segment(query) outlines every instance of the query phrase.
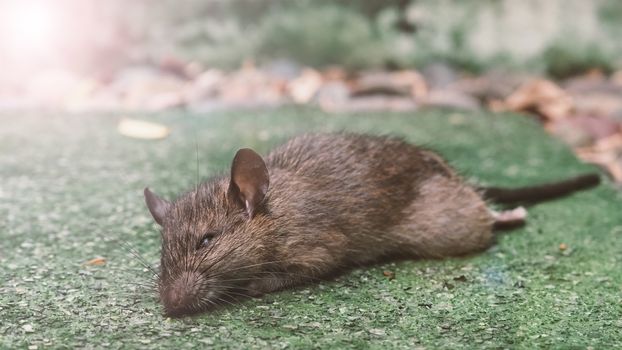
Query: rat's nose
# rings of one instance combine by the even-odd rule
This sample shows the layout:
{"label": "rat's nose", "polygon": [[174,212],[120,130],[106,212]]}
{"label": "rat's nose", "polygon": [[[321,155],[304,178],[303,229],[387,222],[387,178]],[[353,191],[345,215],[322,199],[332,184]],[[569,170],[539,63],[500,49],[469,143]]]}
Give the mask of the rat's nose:
{"label": "rat's nose", "polygon": [[169,285],[162,289],[161,294],[162,301],[165,307],[165,311],[168,316],[175,317],[180,317],[192,313],[196,305],[196,301],[198,297],[199,283],[199,276],[195,273],[182,273],[178,278],[172,281]]}

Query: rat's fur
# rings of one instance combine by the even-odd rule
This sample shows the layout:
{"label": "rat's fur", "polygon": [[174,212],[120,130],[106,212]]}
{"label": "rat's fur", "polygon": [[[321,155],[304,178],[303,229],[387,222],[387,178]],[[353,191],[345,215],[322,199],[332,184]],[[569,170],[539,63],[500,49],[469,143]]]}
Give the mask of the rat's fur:
{"label": "rat's fur", "polygon": [[[494,218],[480,194],[465,183],[440,156],[395,138],[346,134],[300,135],[272,151],[265,159],[266,178],[255,170],[264,166],[263,161],[250,150],[232,168],[246,180],[224,177],[213,178],[170,204],[146,190],[147,202],[154,217],[162,226],[162,251],[159,290],[166,313],[171,316],[180,316],[199,312],[249,296],[255,296],[335,275],[350,268],[389,259],[458,256],[483,250],[492,243]],[[259,174],[257,184],[239,183],[253,178],[253,174]],[[205,236],[211,238],[207,244],[203,244]],[[248,202],[251,195],[259,200]]]}

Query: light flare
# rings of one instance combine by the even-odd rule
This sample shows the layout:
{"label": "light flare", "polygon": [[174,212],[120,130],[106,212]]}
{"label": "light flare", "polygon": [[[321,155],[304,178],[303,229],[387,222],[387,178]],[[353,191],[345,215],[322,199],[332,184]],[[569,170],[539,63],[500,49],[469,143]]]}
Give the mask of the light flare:
{"label": "light flare", "polygon": [[6,50],[15,55],[44,54],[56,49],[58,46],[61,35],[62,20],[60,11],[53,4],[53,2],[39,1],[12,1],[6,2],[0,5],[1,16],[3,24],[0,24],[2,28],[4,42],[0,44]]}

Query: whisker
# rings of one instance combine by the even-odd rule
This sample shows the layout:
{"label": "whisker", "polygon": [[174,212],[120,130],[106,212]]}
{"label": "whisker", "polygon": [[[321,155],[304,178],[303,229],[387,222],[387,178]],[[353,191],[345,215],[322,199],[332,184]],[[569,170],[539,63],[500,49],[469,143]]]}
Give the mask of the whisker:
{"label": "whisker", "polygon": [[144,286],[145,287],[154,287],[157,285],[154,283],[146,283],[136,282],[127,281],[123,283],[125,284],[124,285]]}
{"label": "whisker", "polygon": [[[272,261],[260,263],[248,265],[232,269],[228,269],[227,271],[220,273],[211,275],[214,276],[219,276],[225,274],[231,273],[231,272],[250,268],[255,267],[256,267],[283,262],[288,261],[286,260],[276,260]],[[203,272],[207,272],[207,267]]]}
{"label": "whisker", "polygon": [[130,243],[122,239],[120,239],[122,243],[122,246],[127,249],[127,251],[133,255],[144,267],[150,270],[153,274],[159,278],[160,276],[159,274],[144,258],[136,249],[132,247]]}
{"label": "whisker", "polygon": [[[259,271],[254,274],[267,274],[276,276],[280,275],[281,276],[290,276],[297,277],[312,280],[320,282],[325,280],[324,279],[309,275],[292,272],[276,271]],[[267,278],[258,276],[256,277],[248,276],[250,277],[242,278],[230,279],[218,280],[218,282],[240,281],[259,280],[264,280]],[[212,277],[218,277],[216,276],[209,276]]]}
{"label": "whisker", "polygon": [[[214,266],[219,263],[225,259],[243,245],[243,243],[240,243],[238,246],[230,250],[224,255],[219,258],[214,262],[207,267],[202,270],[201,273],[203,274],[205,273]],[[198,270],[198,267],[197,267],[195,271]]]}
{"label": "whisker", "polygon": [[[158,279],[159,276],[155,275],[149,270],[145,268],[136,269],[126,268],[106,268],[107,271],[118,272],[125,272],[141,279],[146,279],[146,281],[151,281],[149,282],[157,283]],[[136,276],[136,271],[140,272],[147,273],[149,274],[147,276],[143,275],[140,275]]]}
{"label": "whisker", "polygon": [[225,299],[218,297],[217,296],[216,300],[221,301],[233,306],[235,306],[237,305],[233,303],[229,301],[228,301]]}
{"label": "whisker", "polygon": [[247,294],[236,292],[230,291],[228,290],[222,293],[227,294],[232,294],[241,296],[247,298],[252,298],[252,296]]}
{"label": "whisker", "polygon": [[195,143],[196,149],[195,147],[196,153],[196,191],[198,192],[199,185],[200,179],[200,170],[199,163],[200,165],[199,158],[199,149],[198,138],[196,129],[194,129]]}

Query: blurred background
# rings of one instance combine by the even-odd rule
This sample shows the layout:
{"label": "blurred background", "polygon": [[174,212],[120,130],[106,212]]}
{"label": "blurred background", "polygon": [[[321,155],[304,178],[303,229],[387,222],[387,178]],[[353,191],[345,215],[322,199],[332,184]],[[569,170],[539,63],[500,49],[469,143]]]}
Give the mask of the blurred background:
{"label": "blurred background", "polygon": [[622,186],[622,0],[0,0],[0,350],[53,348],[174,349],[204,347],[253,349],[344,348],[531,348],[622,349],[622,225],[620,193],[608,185],[529,209],[528,225],[518,233],[499,236],[499,244],[480,255],[465,259],[393,264],[360,270],[335,282],[266,297],[212,315],[180,321],[163,318],[152,274],[159,264],[160,230],[142,203],[145,185],[168,200],[229,168],[235,150],[249,146],[262,154],[292,135],[310,131],[346,131],[393,134],[437,150],[473,184],[498,186],[519,186],[557,180],[596,169],[575,158],[597,165]]}
{"label": "blurred background", "polygon": [[156,111],[179,109],[200,113],[233,108],[273,108],[289,104],[314,105],[329,113],[395,111],[413,111],[423,108],[446,108],[475,111],[518,111],[530,113],[552,132],[574,147],[583,159],[605,166],[617,179],[622,180],[622,168],[617,164],[622,143],[619,126],[622,114],[622,2],[615,0],[492,0],[470,1],[444,0],[252,0],[161,0],[157,1],[141,0],[0,0],[0,110],[127,111]]}

